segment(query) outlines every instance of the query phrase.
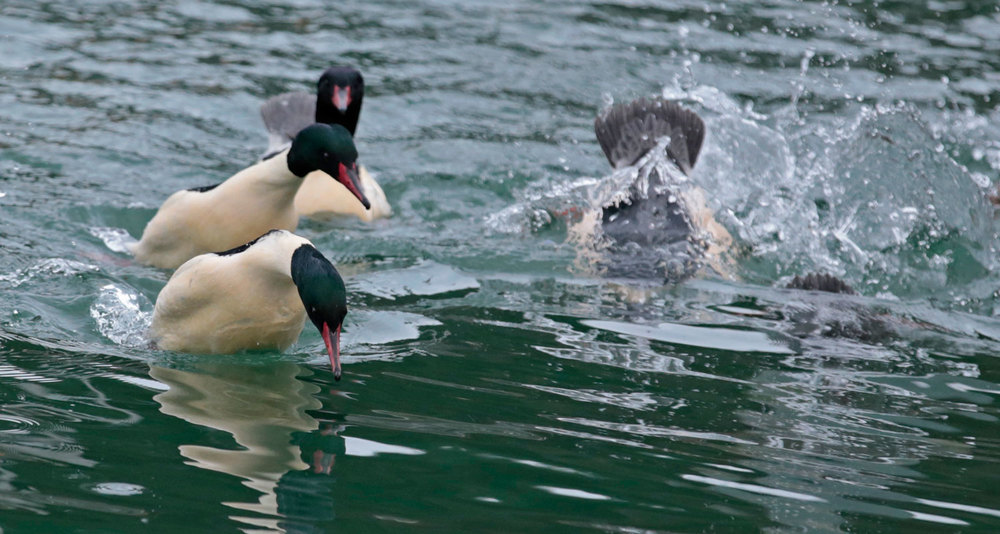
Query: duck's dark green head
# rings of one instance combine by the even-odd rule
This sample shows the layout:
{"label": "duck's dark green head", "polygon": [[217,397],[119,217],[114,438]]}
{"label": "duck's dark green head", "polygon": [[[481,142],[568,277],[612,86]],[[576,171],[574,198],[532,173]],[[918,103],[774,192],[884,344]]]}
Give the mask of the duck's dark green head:
{"label": "duck's dark green head", "polygon": [[326,70],[318,81],[317,88],[317,98],[315,119],[317,123],[339,124],[345,127],[353,137],[359,118],[364,90],[364,82],[361,73],[352,67],[344,66],[335,66]]}
{"label": "duck's dark green head", "polygon": [[291,263],[291,275],[309,318],[320,332],[326,345],[335,379],[339,380],[341,376],[339,341],[343,321],[347,313],[346,287],[343,280],[333,265],[312,245],[304,244],[293,252]]}
{"label": "duck's dark green head", "polygon": [[317,123],[309,126],[298,133],[293,141],[287,157],[288,169],[297,176],[304,177],[311,172],[318,170],[325,172],[345,186],[368,210],[371,204],[361,191],[358,174],[357,160],[358,154],[351,135],[343,126],[322,124]]}

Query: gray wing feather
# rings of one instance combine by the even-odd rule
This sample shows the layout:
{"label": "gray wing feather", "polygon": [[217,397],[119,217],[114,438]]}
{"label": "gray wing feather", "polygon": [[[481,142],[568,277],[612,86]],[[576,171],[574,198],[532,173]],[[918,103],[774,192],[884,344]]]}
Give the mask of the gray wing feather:
{"label": "gray wing feather", "polygon": [[264,159],[286,148],[298,133],[300,131],[315,122],[316,96],[301,92],[290,92],[275,96],[267,100],[261,107],[261,115],[269,134],[269,145]]}
{"label": "gray wing feather", "polygon": [[613,167],[618,168],[633,165],[651,149],[655,147],[659,138],[669,135],[671,140],[667,148],[668,156],[686,173],[690,173],[697,159],[705,134],[705,125],[697,114],[680,106],[675,102],[660,98],[642,98],[626,104],[615,105],[603,111],[595,120],[595,132],[604,153]]}

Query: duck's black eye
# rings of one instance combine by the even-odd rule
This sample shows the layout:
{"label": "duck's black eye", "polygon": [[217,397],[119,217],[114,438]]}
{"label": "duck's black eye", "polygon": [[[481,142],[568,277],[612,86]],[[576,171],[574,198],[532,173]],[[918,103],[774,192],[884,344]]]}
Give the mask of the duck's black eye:
{"label": "duck's black eye", "polygon": [[330,159],[330,155],[329,152],[324,151],[322,154],[322,158],[326,160]]}

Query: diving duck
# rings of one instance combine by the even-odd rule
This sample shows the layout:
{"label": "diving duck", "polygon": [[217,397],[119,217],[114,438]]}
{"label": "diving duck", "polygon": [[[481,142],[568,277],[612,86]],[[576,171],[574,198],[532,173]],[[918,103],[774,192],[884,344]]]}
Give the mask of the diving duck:
{"label": "diving duck", "polygon": [[[303,128],[313,123],[339,124],[347,129],[353,137],[357,127],[364,93],[364,81],[360,72],[353,68],[345,66],[335,66],[326,70],[319,79],[315,96],[302,92],[289,92],[272,97],[261,106],[261,115],[269,134],[269,146],[263,158],[267,159],[287,146]],[[370,209],[364,207],[344,188],[323,178],[322,173],[313,173],[307,177],[295,200],[296,210],[300,215],[318,219],[325,219],[345,215],[353,215],[366,222],[391,215],[391,208],[381,188],[364,166],[359,166],[360,189],[371,202]]]}
{"label": "diving duck", "polygon": [[179,191],[169,197],[146,226],[141,239],[130,248],[138,261],[162,268],[175,268],[199,254],[230,249],[254,238],[273,228],[294,231],[299,223],[294,200],[306,176],[313,173],[347,191],[360,206],[367,208],[370,204],[359,185],[356,149],[349,131],[340,125],[314,124],[302,130],[289,147],[270,158],[241,171],[220,184]]}
{"label": "diving duck", "polygon": [[[690,183],[688,178],[697,160],[705,136],[705,124],[698,115],[672,101],[661,98],[642,98],[631,102],[612,106],[599,114],[594,123],[595,134],[606,157],[616,173],[630,169],[634,171],[632,181],[616,195],[599,199],[600,204],[584,211],[581,220],[570,228],[571,238],[584,243],[597,244],[598,255],[585,259],[612,277],[681,280],[708,266],[724,277],[732,277],[726,254],[733,242],[732,236],[715,218],[708,204],[704,190]],[[666,137],[666,162],[653,150],[663,146]]]}

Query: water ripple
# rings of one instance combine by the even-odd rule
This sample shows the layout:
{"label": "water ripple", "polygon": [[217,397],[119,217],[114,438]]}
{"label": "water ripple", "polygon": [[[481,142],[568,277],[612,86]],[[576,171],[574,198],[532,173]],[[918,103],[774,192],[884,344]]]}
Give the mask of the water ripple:
{"label": "water ripple", "polygon": [[0,281],[8,282],[13,287],[17,287],[31,280],[44,276],[71,276],[83,273],[100,271],[97,266],[73,260],[61,258],[47,258],[30,267],[11,273],[0,275]]}
{"label": "water ripple", "polygon": [[578,489],[558,487],[548,486],[536,486],[534,487],[554,495],[579,499],[590,500],[611,500],[612,498],[606,495],[584,491]]}
{"label": "water ripple", "polygon": [[816,496],[785,490],[773,488],[752,484],[741,483],[697,475],[689,474],[684,474],[680,477],[686,480],[703,483],[718,487],[734,489],[759,494],[806,502],[826,502],[826,500]]}
{"label": "water ripple", "polygon": [[413,432],[458,437],[466,437],[474,435],[486,435],[510,437],[532,440],[541,439],[524,424],[503,422],[488,424],[469,423],[413,414],[376,410],[372,413],[379,415],[349,415],[348,421],[355,424],[389,430],[401,430]]}
{"label": "water ripple", "polygon": [[41,383],[46,383],[59,382],[60,378],[42,376],[19,368],[13,365],[5,364],[0,364],[0,377],[7,377],[22,380]]}
{"label": "water ripple", "polygon": [[582,320],[581,324],[626,335],[631,335],[676,344],[693,346],[703,348],[739,352],[758,352],[782,354],[795,354],[794,350],[774,339],[775,335],[762,332],[715,327],[702,327],[687,325],[664,323],[655,326],[596,320]]}
{"label": "water ripple", "polygon": [[417,449],[395,445],[386,444],[360,438],[344,436],[345,448],[345,454],[350,456],[371,457],[381,454],[418,455],[426,454],[426,452]]}
{"label": "water ripple", "polygon": [[701,432],[672,428],[666,428],[646,423],[637,423],[633,424],[591,420],[582,418],[559,418],[560,421],[643,436],[680,438],[690,440],[714,441],[745,445],[756,445],[755,442],[713,432]]}
{"label": "water ripple", "polygon": [[4,426],[8,423],[10,424],[10,428],[0,428],[0,432],[0,433],[19,434],[26,434],[31,432],[30,427],[39,425],[38,421],[24,417],[13,415],[4,414],[0,413],[0,427]]}

